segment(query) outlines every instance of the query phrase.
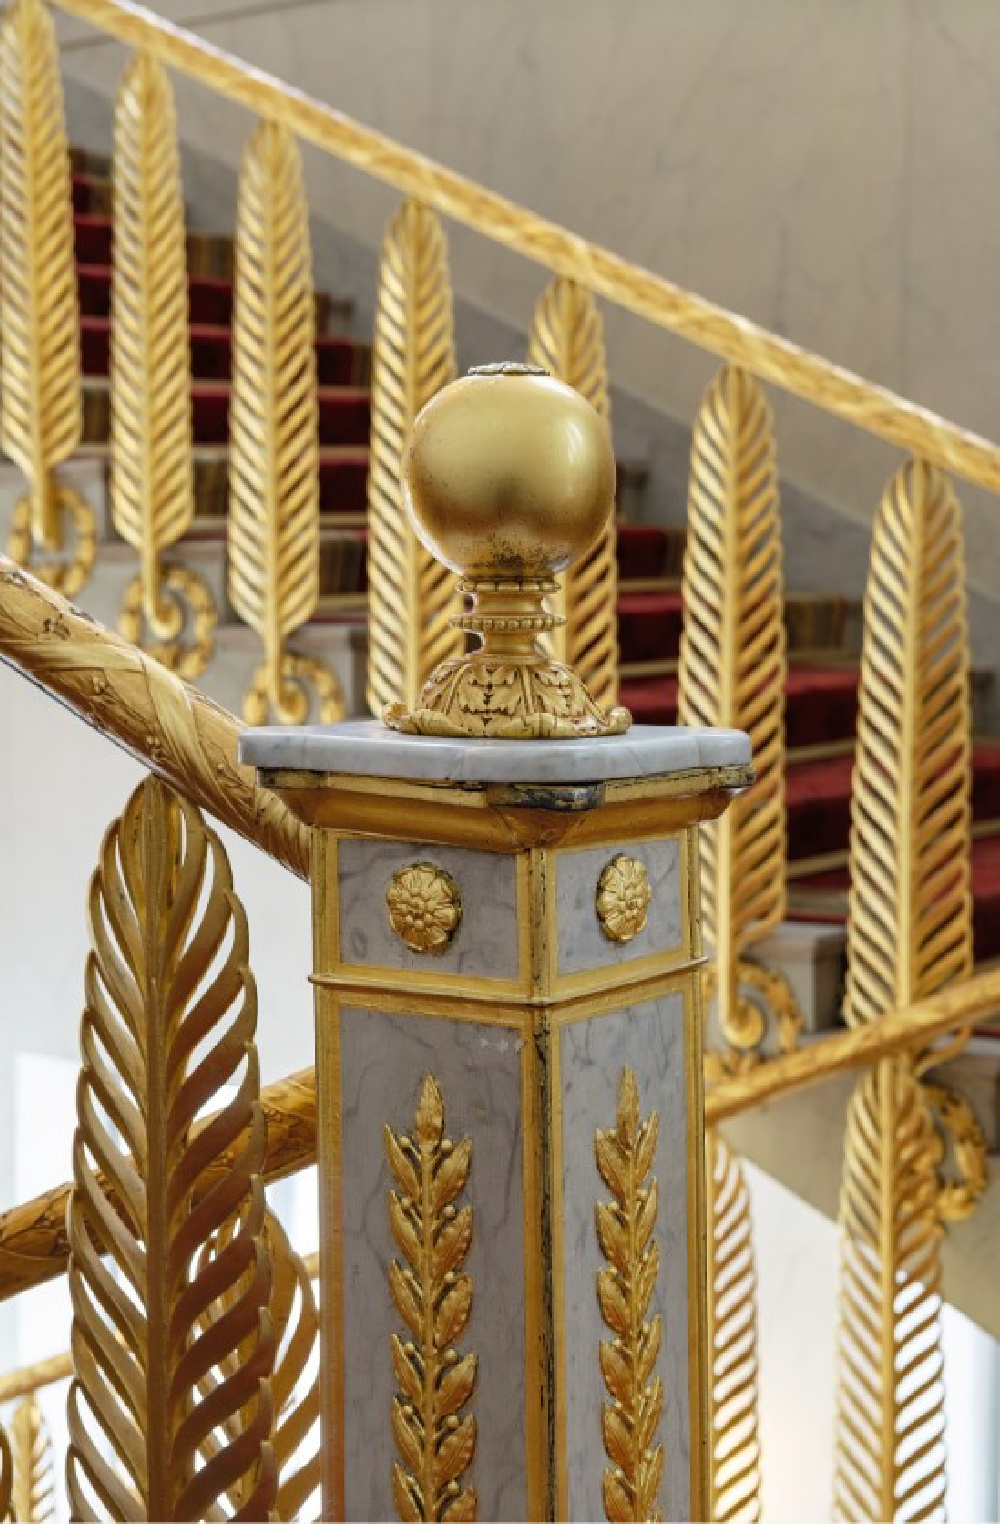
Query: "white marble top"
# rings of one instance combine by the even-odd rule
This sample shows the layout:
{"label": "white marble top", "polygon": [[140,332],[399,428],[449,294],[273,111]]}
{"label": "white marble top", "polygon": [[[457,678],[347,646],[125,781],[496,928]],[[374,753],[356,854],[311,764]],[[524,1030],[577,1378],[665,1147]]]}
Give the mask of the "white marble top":
{"label": "white marble top", "polygon": [[486,783],[496,782],[559,785],[674,774],[700,768],[747,765],[751,760],[750,738],[739,730],[696,727],[633,726],[625,735],[575,740],[512,741],[426,737],[399,734],[375,720],[354,720],[331,726],[267,727],[245,731],[239,741],[239,761],[260,768],[421,780]]}

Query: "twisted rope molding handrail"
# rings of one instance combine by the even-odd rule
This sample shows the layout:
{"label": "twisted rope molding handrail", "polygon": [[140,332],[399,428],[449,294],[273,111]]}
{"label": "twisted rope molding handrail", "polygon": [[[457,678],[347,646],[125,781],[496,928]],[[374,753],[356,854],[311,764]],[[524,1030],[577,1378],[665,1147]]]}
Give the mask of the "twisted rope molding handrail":
{"label": "twisted rope molding handrail", "polygon": [[255,113],[285,124],[291,131],[335,157],[555,273],[572,278],[597,295],[875,435],[994,492],[1000,491],[1000,446],[834,364],[636,265],[413,151],[126,0],[53,0],[54,4],[132,48],[141,49]]}
{"label": "twisted rope molding handrail", "polygon": [[[73,1186],[68,1182],[0,1214],[0,1300],[5,1300],[31,1287],[59,1277],[67,1270],[70,1250],[67,1228],[67,1209]],[[315,1162],[316,1138],[316,1104],[314,1074],[312,1069],[301,1071],[261,1089],[260,1097],[266,1125],[266,1147],[262,1177],[267,1182],[278,1180]],[[245,1135],[241,1135],[226,1154],[221,1156],[202,1178],[202,1192],[212,1189],[231,1167],[232,1157],[238,1157]],[[214,1120],[214,1114],[200,1121],[194,1131],[196,1136]]]}
{"label": "twisted rope molding handrail", "polygon": [[85,614],[8,559],[0,555],[0,658],[122,747],[204,809],[303,878],[309,873],[309,834],[276,796],[257,787],[253,770],[237,763],[237,740],[244,726],[232,715],[149,656]]}

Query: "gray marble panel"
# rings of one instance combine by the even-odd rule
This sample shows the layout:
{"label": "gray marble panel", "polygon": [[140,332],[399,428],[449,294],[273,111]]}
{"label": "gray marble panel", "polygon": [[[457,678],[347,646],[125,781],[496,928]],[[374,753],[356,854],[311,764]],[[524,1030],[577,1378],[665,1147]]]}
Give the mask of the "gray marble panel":
{"label": "gray marble panel", "polygon": [[443,1091],[447,1137],[473,1139],[471,1181],[460,1202],[474,1205],[473,1241],[466,1265],[474,1285],[471,1319],[458,1344],[462,1352],[475,1351],[480,1365],[471,1405],[478,1427],[476,1454],[467,1476],[478,1492],[480,1519],[509,1520],[526,1518],[523,1269],[523,1211],[519,1039],[507,1029],[350,1009],[341,1013],[342,1139],[346,1397],[346,1512],[352,1521],[396,1518],[391,1492],[391,1464],[395,1452],[390,1429],[391,1400],[395,1389],[389,1354],[389,1331],[405,1332],[389,1298],[388,1264],[397,1254],[388,1225],[389,1174],[385,1159],[383,1124],[410,1133],[423,1075],[432,1073]]}
{"label": "gray marble panel", "polygon": [[[557,852],[555,880],[558,974],[568,974],[620,963],[679,947],[681,940],[679,836],[613,847]],[[602,871],[620,851],[639,860],[646,866],[653,895],[646,928],[625,944],[606,937],[597,915],[596,902],[598,884]]]}
{"label": "gray marble panel", "polygon": [[570,1518],[604,1518],[601,1485],[606,1459],[601,1436],[601,1413],[606,1394],[598,1363],[598,1342],[611,1336],[601,1318],[596,1292],[597,1272],[606,1265],[596,1238],[595,1203],[610,1198],[595,1163],[595,1131],[615,1126],[619,1081],[624,1065],[632,1066],[638,1083],[641,1116],[658,1111],[658,1138],[655,1166],[659,1197],[657,1238],[661,1260],[652,1307],[662,1317],[662,1343],[657,1366],[665,1394],[659,1437],[664,1449],[664,1470],[659,1497],[665,1520],[690,1519],[690,1423],[687,1284],[687,1116],[682,995],[676,994],[622,1012],[566,1025],[560,1035],[563,1130],[565,1324],[566,1328],[567,1436]]}
{"label": "gray marble panel", "polygon": [[268,769],[276,768],[394,778],[481,782],[571,783],[667,775],[698,768],[748,764],[752,758],[749,740],[744,732],[721,728],[635,725],[623,735],[570,740],[513,741],[401,735],[375,720],[350,720],[334,726],[263,727],[242,732],[238,754],[242,763]]}
{"label": "gray marble panel", "polygon": [[[515,857],[414,842],[382,842],[371,839],[342,839],[337,846],[340,909],[340,941],[342,962],[381,966],[407,971],[462,973],[486,977],[513,979],[517,976],[518,948]],[[461,895],[463,914],[458,931],[443,952],[427,954],[411,950],[390,926],[386,896],[395,871],[418,862],[430,862],[450,873]]]}

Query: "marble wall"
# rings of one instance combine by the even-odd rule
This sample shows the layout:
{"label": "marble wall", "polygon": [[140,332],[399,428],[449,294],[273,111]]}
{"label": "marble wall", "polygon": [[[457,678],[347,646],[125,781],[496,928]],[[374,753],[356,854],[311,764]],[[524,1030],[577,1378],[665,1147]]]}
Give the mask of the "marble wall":
{"label": "marble wall", "polygon": [[[841,0],[757,0],[634,0],[626,7],[608,0],[293,0],[271,7],[230,0],[157,0],[155,8],[338,108],[676,281],[988,435],[993,433],[1000,382],[1000,303],[997,299],[999,223],[990,192],[1000,122],[1000,9],[984,0]],[[857,521],[866,521],[895,454],[802,405],[778,399],[781,455],[788,478]],[[628,390],[687,421],[713,368],[706,357],[625,314],[608,312],[608,342],[614,373]],[[458,289],[481,308],[523,330],[543,278],[535,267],[456,229],[451,247]],[[395,198],[380,185],[309,152],[312,203],[328,221],[373,247]],[[244,115],[187,86],[181,90],[183,134],[193,148],[235,165],[249,125]],[[993,503],[969,493],[969,545],[974,584],[1000,594],[1000,542]],[[67,66],[77,79],[105,94],[113,88],[123,57],[117,46],[91,45],[76,22],[68,23]],[[838,539],[835,529],[817,536],[816,585],[823,585]]]}

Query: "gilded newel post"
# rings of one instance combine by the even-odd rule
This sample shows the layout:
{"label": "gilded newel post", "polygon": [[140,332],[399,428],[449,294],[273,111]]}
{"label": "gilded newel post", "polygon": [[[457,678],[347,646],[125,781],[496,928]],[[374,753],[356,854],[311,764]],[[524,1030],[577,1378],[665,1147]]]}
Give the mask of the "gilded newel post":
{"label": "gilded newel post", "polygon": [[488,366],[440,391],[414,422],[407,465],[409,503],[422,544],[460,578],[470,606],[458,622],[481,646],[440,665],[414,702],[390,704],[382,720],[248,732],[240,754],[311,828],[321,1212],[321,1392],[325,1518],[484,1519],[707,1518],[706,1268],[698,833],[752,778],[749,741],[742,731],[637,727],[544,650],[559,574],[586,553],[606,521],[614,485],[608,426],[581,395],[532,366]]}

